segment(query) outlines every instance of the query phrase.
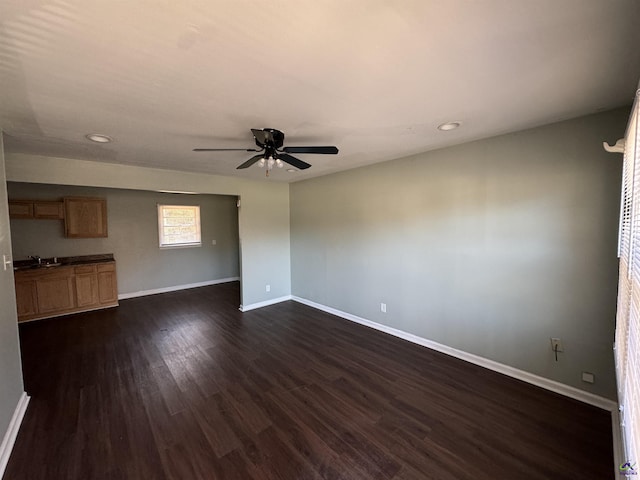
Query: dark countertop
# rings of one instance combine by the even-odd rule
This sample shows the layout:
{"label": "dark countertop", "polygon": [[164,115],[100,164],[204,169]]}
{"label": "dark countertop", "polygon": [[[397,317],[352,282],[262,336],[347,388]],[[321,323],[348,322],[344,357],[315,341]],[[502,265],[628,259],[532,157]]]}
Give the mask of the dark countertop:
{"label": "dark countertop", "polygon": [[115,261],[113,253],[109,254],[102,254],[78,256],[66,257],[60,257],[42,258],[40,264],[36,261],[32,259],[24,260],[18,260],[13,262],[14,270],[20,270],[46,268],[54,268],[60,266],[67,266],[87,264],[108,262]]}

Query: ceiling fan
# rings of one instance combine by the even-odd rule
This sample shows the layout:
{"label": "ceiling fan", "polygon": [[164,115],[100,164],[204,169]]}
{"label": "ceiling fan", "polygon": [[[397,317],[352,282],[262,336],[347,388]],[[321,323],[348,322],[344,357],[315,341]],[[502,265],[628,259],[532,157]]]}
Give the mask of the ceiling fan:
{"label": "ceiling fan", "polygon": [[283,147],[284,139],[284,133],[276,129],[268,128],[262,129],[251,129],[256,144],[259,148],[238,149],[220,148],[196,148],[192,150],[197,152],[224,151],[236,151],[261,152],[237,167],[237,169],[244,169],[249,167],[257,162],[261,168],[266,166],[266,173],[269,177],[269,171],[275,167],[282,168],[285,163],[302,170],[310,167],[311,165],[289,154],[338,154],[338,148],[334,146],[301,146]]}

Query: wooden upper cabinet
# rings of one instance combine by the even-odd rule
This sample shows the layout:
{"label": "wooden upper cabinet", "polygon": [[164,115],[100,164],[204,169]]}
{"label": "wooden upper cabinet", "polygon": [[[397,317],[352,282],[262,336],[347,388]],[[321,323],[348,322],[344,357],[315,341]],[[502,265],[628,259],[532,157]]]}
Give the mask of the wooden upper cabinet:
{"label": "wooden upper cabinet", "polygon": [[39,219],[64,219],[64,203],[60,201],[45,201],[35,200],[33,206],[33,217]]}
{"label": "wooden upper cabinet", "polygon": [[89,238],[108,237],[107,222],[107,208],[106,199],[102,198],[80,197],[64,197],[64,204],[65,236],[72,238]]}
{"label": "wooden upper cabinet", "polygon": [[33,201],[29,200],[9,200],[9,212],[10,218],[34,218],[34,206]]}
{"label": "wooden upper cabinet", "polygon": [[10,218],[37,219],[64,219],[64,205],[62,201],[30,200],[9,200],[9,210]]}
{"label": "wooden upper cabinet", "polygon": [[11,218],[34,219],[64,219],[65,231],[65,236],[71,238],[95,238],[108,236],[107,223],[107,204],[105,198],[89,197],[66,197],[61,201],[33,200],[29,199],[15,200],[9,200],[9,212]]}

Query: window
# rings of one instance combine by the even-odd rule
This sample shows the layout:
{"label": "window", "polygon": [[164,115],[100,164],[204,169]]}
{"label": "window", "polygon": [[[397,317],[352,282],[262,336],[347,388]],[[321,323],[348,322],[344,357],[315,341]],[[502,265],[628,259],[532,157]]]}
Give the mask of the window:
{"label": "window", "polygon": [[640,130],[639,126],[640,90],[638,90],[634,107],[625,138],[619,248],[619,277],[618,300],[615,340],[615,355],[621,422],[625,451],[625,460],[637,462],[640,457]]}
{"label": "window", "polygon": [[158,218],[159,244],[160,248],[201,246],[200,206],[164,205],[158,204]]}

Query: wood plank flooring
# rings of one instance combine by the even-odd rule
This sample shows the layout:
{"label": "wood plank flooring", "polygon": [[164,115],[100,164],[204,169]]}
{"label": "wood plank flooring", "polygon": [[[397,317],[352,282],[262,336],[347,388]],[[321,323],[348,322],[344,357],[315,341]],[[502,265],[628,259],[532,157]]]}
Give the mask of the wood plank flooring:
{"label": "wood plank flooring", "polygon": [[242,314],[238,309],[238,282],[122,301],[118,308],[19,325],[26,387],[32,399],[3,479],[146,479],[300,480],[305,479],[457,479],[605,479],[613,476],[611,423],[609,413],[293,302],[287,302]]}

